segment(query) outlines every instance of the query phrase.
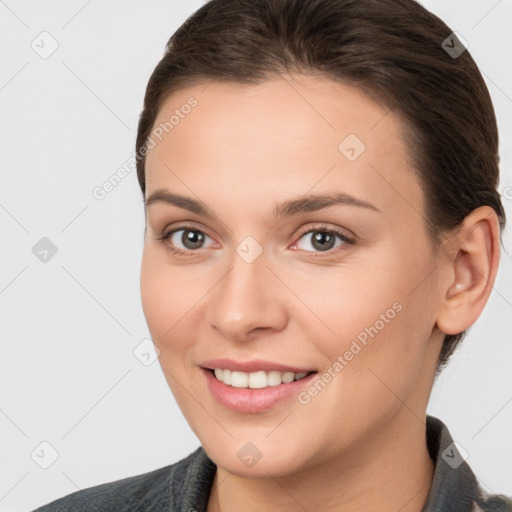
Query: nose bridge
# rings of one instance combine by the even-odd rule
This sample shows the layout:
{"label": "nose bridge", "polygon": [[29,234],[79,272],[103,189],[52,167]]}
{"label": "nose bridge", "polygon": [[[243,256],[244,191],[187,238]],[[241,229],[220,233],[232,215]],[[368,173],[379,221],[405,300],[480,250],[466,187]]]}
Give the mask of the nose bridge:
{"label": "nose bridge", "polygon": [[279,300],[279,295],[271,281],[276,279],[267,267],[268,261],[260,246],[259,250],[250,239],[240,243],[230,261],[230,269],[217,286],[210,305],[209,318],[210,324],[221,332],[226,337],[237,340],[242,340],[253,330],[257,328],[271,328],[279,330],[283,327],[286,317],[283,305]]}

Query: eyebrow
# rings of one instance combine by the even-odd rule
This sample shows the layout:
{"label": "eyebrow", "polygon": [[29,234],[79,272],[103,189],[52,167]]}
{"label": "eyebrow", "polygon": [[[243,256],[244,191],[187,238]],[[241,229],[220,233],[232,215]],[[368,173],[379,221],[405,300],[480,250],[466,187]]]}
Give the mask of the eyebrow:
{"label": "eyebrow", "polygon": [[[336,205],[343,205],[359,207],[382,213],[377,207],[372,204],[344,193],[337,192],[328,194],[315,194],[290,200],[274,205],[273,212],[274,219],[278,220],[284,217],[297,215],[316,211]],[[173,193],[163,189],[158,189],[149,196],[145,201],[145,208],[155,203],[164,203],[178,207],[208,218],[214,217],[204,202]]]}

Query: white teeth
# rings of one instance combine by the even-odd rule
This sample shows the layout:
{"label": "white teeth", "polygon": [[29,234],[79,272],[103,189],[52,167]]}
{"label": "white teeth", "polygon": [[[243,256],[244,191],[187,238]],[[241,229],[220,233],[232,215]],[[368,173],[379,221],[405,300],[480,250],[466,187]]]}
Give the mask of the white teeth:
{"label": "white teeth", "polygon": [[248,387],[249,379],[249,374],[242,372],[236,371],[232,371],[231,374],[231,385],[234,387],[242,388],[246,388]]}
{"label": "white teeth", "polygon": [[270,386],[276,386],[282,383],[289,383],[304,378],[310,372],[301,372],[297,373],[289,372],[271,371],[267,372],[263,371],[258,371],[249,373],[215,368],[214,373],[216,378],[225,384],[240,388],[260,389]]}
{"label": "white teeth", "polygon": [[257,371],[259,372],[254,372],[249,374],[249,387],[253,389],[257,389],[267,387],[267,377],[265,372],[263,371]]}
{"label": "white teeth", "polygon": [[274,386],[278,385],[282,383],[282,378],[281,380],[282,373],[278,371],[269,371],[267,377],[267,385],[270,386]]}
{"label": "white teeth", "polygon": [[284,372],[282,375],[282,379],[283,383],[289,383],[293,381],[295,376],[293,372]]}

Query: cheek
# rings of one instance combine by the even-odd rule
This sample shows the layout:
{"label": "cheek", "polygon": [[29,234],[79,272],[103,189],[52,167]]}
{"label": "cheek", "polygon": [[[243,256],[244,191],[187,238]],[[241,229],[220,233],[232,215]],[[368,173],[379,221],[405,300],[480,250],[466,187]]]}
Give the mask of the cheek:
{"label": "cheek", "polygon": [[183,273],[178,269],[173,270],[169,265],[162,261],[162,256],[152,249],[145,247],[143,253],[140,281],[142,307],[153,341],[159,348],[163,354],[169,350],[180,350],[180,344],[188,337],[184,335],[187,322],[187,314],[191,311],[194,304],[198,300],[190,279],[187,286],[183,281]]}
{"label": "cheek", "polygon": [[169,313],[172,299],[169,295],[169,291],[165,277],[160,268],[155,262],[148,250],[144,249],[141,270],[140,282],[142,307],[150,331],[155,342],[155,337],[160,338],[169,318]]}
{"label": "cheek", "polygon": [[397,281],[394,277],[395,273],[390,266],[384,266],[381,257],[378,265],[368,257],[364,262],[362,258],[358,261],[347,262],[337,267],[313,267],[300,271],[296,269],[281,269],[280,274],[285,282],[293,283],[293,291],[298,300],[289,294],[289,305],[295,304],[292,316],[310,333],[315,332],[319,333],[312,339],[308,336],[309,340],[320,344],[332,354],[338,354],[350,345],[350,341],[358,336],[363,342],[366,337],[370,337],[368,330],[375,334],[374,324],[379,333],[389,330],[389,326],[399,318],[400,303],[403,299],[403,294]]}
{"label": "cheek", "polygon": [[192,404],[187,399],[187,395],[182,384],[189,381],[185,359],[190,356],[190,349],[193,344],[193,322],[189,322],[194,312],[193,305],[198,302],[197,294],[191,288],[189,279],[188,287],[183,281],[183,272],[178,269],[173,269],[162,260],[162,255],[155,251],[144,247],[140,278],[141,298],[143,310],[153,343],[157,346],[160,352],[158,360],[165,378],[178,404],[188,418],[187,410]]}
{"label": "cheek", "polygon": [[[361,397],[361,387],[371,388],[375,397],[390,393],[379,379],[380,376],[391,388],[407,393],[407,388],[412,385],[422,363],[424,350],[432,331],[434,314],[432,280],[424,279],[431,271],[428,259],[417,253],[416,258],[405,257],[395,248],[386,255],[381,252],[378,260],[350,266],[350,273],[340,268],[338,273],[329,272],[322,276],[317,274],[313,287],[311,274],[295,281],[297,291],[315,314],[307,316],[309,327],[303,326],[311,332],[315,323],[320,325],[324,334],[315,337],[317,346],[325,356],[324,361],[327,367],[339,362],[333,372],[343,376],[339,381],[341,387],[349,394]],[[364,393],[365,399],[373,394]]]}

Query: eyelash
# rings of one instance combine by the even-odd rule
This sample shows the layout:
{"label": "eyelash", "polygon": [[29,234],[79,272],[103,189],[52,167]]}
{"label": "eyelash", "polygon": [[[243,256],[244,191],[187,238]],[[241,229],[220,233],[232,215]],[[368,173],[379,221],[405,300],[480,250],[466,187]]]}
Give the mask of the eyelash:
{"label": "eyelash", "polygon": [[[201,250],[182,250],[165,243],[175,233],[182,230],[189,230],[189,231],[201,233],[211,238],[204,230],[197,229],[193,226],[184,224],[155,239],[164,244],[165,248],[175,255],[187,257],[193,256]],[[336,230],[325,225],[320,224],[308,229],[300,234],[297,241],[306,235],[315,232],[321,232],[335,235],[341,239],[345,244],[352,245],[356,244],[355,240]],[[313,252],[313,257],[321,257],[324,255],[331,255],[342,249],[343,245],[336,248],[325,251],[303,251],[308,253]]]}

